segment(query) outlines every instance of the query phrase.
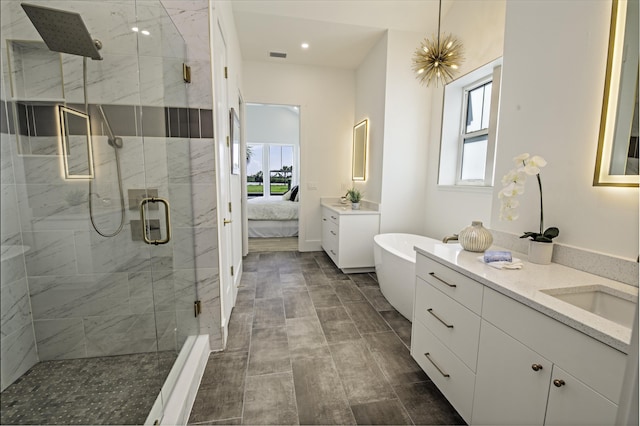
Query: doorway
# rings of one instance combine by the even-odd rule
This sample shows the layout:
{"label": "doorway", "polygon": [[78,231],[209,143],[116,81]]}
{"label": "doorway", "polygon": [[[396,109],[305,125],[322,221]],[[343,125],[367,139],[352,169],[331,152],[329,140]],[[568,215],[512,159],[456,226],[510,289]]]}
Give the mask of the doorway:
{"label": "doorway", "polygon": [[246,201],[247,209],[249,252],[264,251],[289,251],[298,249],[300,198],[299,184],[300,176],[300,108],[294,105],[247,103],[245,107],[246,127]]}

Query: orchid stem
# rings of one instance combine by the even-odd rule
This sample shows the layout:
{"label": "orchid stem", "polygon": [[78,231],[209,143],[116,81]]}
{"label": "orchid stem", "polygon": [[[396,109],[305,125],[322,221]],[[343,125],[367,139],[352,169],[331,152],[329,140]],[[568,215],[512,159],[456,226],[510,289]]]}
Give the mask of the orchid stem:
{"label": "orchid stem", "polygon": [[542,187],[540,175],[541,174],[536,175],[540,192],[540,234],[543,235],[543,227],[544,229],[543,222],[543,206]]}

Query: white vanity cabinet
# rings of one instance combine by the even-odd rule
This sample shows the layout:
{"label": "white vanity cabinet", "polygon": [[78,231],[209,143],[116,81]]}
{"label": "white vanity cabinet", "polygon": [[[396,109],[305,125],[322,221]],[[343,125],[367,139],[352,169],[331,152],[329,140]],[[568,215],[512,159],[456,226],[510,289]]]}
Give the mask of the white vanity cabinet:
{"label": "white vanity cabinet", "polygon": [[346,273],[370,271],[374,269],[373,238],[379,231],[379,211],[364,211],[338,210],[322,206],[322,247],[336,265]]}
{"label": "white vanity cabinet", "polygon": [[479,352],[472,424],[535,425],[610,425],[614,423],[626,364],[626,355],[590,337],[491,289],[485,288]]}
{"label": "white vanity cabinet", "polygon": [[447,398],[466,422],[470,422],[471,418],[476,367],[481,320],[480,316],[483,290],[482,285],[432,260],[419,255],[416,267],[416,285],[415,290],[411,353],[413,357]]}
{"label": "white vanity cabinet", "polygon": [[609,425],[614,424],[626,363],[625,354],[587,335],[454,270],[418,252],[416,267],[416,282],[411,354],[465,420],[472,425]]}

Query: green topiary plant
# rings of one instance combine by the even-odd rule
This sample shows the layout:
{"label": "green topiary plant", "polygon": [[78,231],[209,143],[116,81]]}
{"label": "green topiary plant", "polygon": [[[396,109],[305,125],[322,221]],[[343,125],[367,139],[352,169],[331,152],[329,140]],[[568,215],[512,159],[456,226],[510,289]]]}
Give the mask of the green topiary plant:
{"label": "green topiary plant", "polygon": [[359,203],[361,200],[363,195],[361,191],[358,189],[354,187],[354,188],[349,189],[346,194],[347,199],[348,199],[353,203]]}

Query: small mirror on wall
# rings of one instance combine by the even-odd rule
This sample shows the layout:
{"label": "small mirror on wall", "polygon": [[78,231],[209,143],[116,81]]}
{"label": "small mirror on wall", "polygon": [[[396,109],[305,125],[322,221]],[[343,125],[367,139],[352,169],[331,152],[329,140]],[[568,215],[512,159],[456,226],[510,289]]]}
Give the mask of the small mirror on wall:
{"label": "small mirror on wall", "polygon": [[93,159],[90,127],[88,114],[63,106],[59,106],[60,132],[60,140],[63,164],[64,174],[65,179],[90,179],[94,177],[93,166]]}
{"label": "small mirror on wall", "polygon": [[354,127],[353,142],[353,152],[352,175],[352,181],[362,181],[366,180],[367,156],[368,134],[368,120],[366,119],[359,123]]}

